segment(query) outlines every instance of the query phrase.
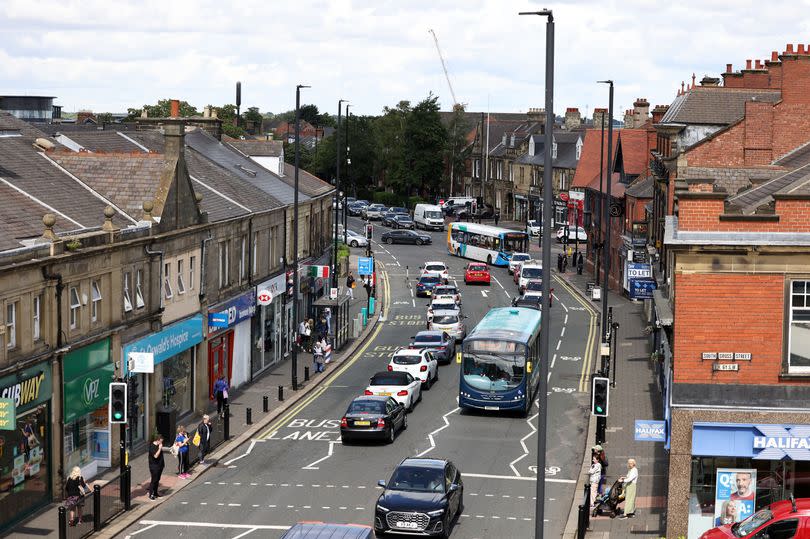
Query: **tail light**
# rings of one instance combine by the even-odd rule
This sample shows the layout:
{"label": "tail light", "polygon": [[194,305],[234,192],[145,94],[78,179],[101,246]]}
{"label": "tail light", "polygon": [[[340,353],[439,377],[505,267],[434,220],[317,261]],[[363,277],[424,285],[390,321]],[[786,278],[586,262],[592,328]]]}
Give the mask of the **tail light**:
{"label": "tail light", "polygon": [[388,365],[387,370],[389,371],[393,371],[393,367],[390,365]]}
{"label": "tail light", "polygon": [[377,427],[380,428],[385,428],[385,422],[384,418],[379,418],[377,423]]}
{"label": "tail light", "polygon": [[407,396],[408,394],[407,390],[402,390],[397,393],[397,396]]}
{"label": "tail light", "polygon": [[347,428],[348,426],[348,422],[346,417],[342,417],[340,424],[341,427],[343,428]]}
{"label": "tail light", "polygon": [[420,372],[424,372],[427,371],[428,367],[426,365],[422,365],[420,368]]}
{"label": "tail light", "polygon": [[445,350],[446,348],[446,346],[440,346],[436,348],[439,350]]}
{"label": "tail light", "polygon": [[409,349],[414,349],[416,348],[412,343],[410,346],[409,344]]}
{"label": "tail light", "polygon": [[371,391],[367,389],[364,391],[364,395],[369,396],[371,396],[375,394]]}

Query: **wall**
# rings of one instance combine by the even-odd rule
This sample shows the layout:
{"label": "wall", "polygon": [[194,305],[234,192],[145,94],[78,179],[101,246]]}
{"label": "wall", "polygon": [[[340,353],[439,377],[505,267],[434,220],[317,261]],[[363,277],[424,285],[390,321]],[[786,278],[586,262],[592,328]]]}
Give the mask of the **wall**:
{"label": "wall", "polygon": [[720,216],[724,214],[724,200],[722,195],[711,194],[711,198],[693,198],[682,194],[679,198],[679,208],[678,229],[684,231],[748,232],[810,232],[810,199],[777,199],[775,203],[775,214],[758,216],[740,216],[740,218],[727,218],[721,220]]}

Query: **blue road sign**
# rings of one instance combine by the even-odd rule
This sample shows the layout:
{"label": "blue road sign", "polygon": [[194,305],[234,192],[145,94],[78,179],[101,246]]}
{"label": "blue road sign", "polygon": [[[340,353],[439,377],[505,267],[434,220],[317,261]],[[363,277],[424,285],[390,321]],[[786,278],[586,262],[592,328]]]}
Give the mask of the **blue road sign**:
{"label": "blue road sign", "polygon": [[374,272],[374,261],[373,257],[359,257],[358,262],[358,275],[372,275]]}

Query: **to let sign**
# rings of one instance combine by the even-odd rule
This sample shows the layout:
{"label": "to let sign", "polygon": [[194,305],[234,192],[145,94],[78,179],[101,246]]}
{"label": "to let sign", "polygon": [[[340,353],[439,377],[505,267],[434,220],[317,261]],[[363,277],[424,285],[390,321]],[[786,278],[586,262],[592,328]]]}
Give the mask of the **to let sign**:
{"label": "to let sign", "polygon": [[651,264],[627,263],[627,279],[651,279],[652,275]]}
{"label": "to let sign", "polygon": [[16,404],[14,399],[4,398],[0,398],[0,430],[16,430]]}

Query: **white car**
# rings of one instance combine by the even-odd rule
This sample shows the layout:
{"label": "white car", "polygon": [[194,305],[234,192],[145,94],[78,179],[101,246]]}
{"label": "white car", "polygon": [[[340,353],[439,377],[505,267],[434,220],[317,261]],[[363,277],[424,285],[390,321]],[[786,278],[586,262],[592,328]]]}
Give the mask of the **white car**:
{"label": "white car", "polygon": [[541,225],[540,221],[536,220],[528,220],[526,227],[526,233],[530,236],[541,236]]}
{"label": "white car", "polygon": [[434,288],[434,293],[436,297],[440,296],[449,295],[453,297],[458,305],[462,305],[461,296],[460,292],[456,286],[452,284],[448,284],[444,285],[439,285]]}
{"label": "white car", "polygon": [[[577,241],[580,242],[587,242],[587,234],[583,227],[568,226],[568,239],[569,243]],[[564,239],[566,227],[562,227],[557,230],[556,236],[559,243],[562,243]]]}
{"label": "white car", "polygon": [[429,389],[434,382],[438,381],[438,363],[436,359],[430,351],[425,349],[401,349],[394,353],[388,365],[388,371],[393,372],[406,372],[420,380],[425,389]]}
{"label": "white car", "polygon": [[521,293],[525,290],[528,281],[534,279],[542,279],[542,265],[538,263],[526,263],[521,265],[519,278],[518,281],[518,286]]}
{"label": "white car", "polygon": [[[542,299],[542,279],[532,279],[527,282],[525,286],[521,292],[524,298],[532,297],[534,296]],[[553,295],[554,289],[552,287],[550,290],[551,294],[550,307],[553,303]]]}
{"label": "white car", "polygon": [[403,405],[408,412],[412,411],[415,403],[421,401],[422,396],[421,387],[421,381],[407,372],[394,371],[392,372],[382,371],[377,373],[371,378],[368,387],[364,390],[364,395],[389,396],[393,398],[399,403]]}
{"label": "white car", "polygon": [[513,274],[516,267],[521,263],[531,259],[531,256],[527,253],[513,253],[509,261],[508,268],[509,274]]}
{"label": "white car", "polygon": [[420,277],[429,276],[436,276],[442,278],[446,283],[449,279],[449,270],[444,262],[436,261],[429,261],[424,264]]}
{"label": "white car", "polygon": [[441,295],[437,296],[434,296],[428,307],[428,316],[434,311],[441,310],[446,310],[459,311],[460,309],[459,305],[455,302],[455,297],[451,295]]}
{"label": "white car", "polygon": [[364,247],[368,245],[368,241],[366,237],[362,235],[357,232],[350,230],[346,230],[346,236],[347,242],[350,247]]}
{"label": "white car", "polygon": [[463,321],[464,316],[457,310],[434,310],[429,317],[428,322],[429,330],[436,331],[441,331],[445,332],[451,336],[457,341],[463,340],[466,335],[466,331]]}

